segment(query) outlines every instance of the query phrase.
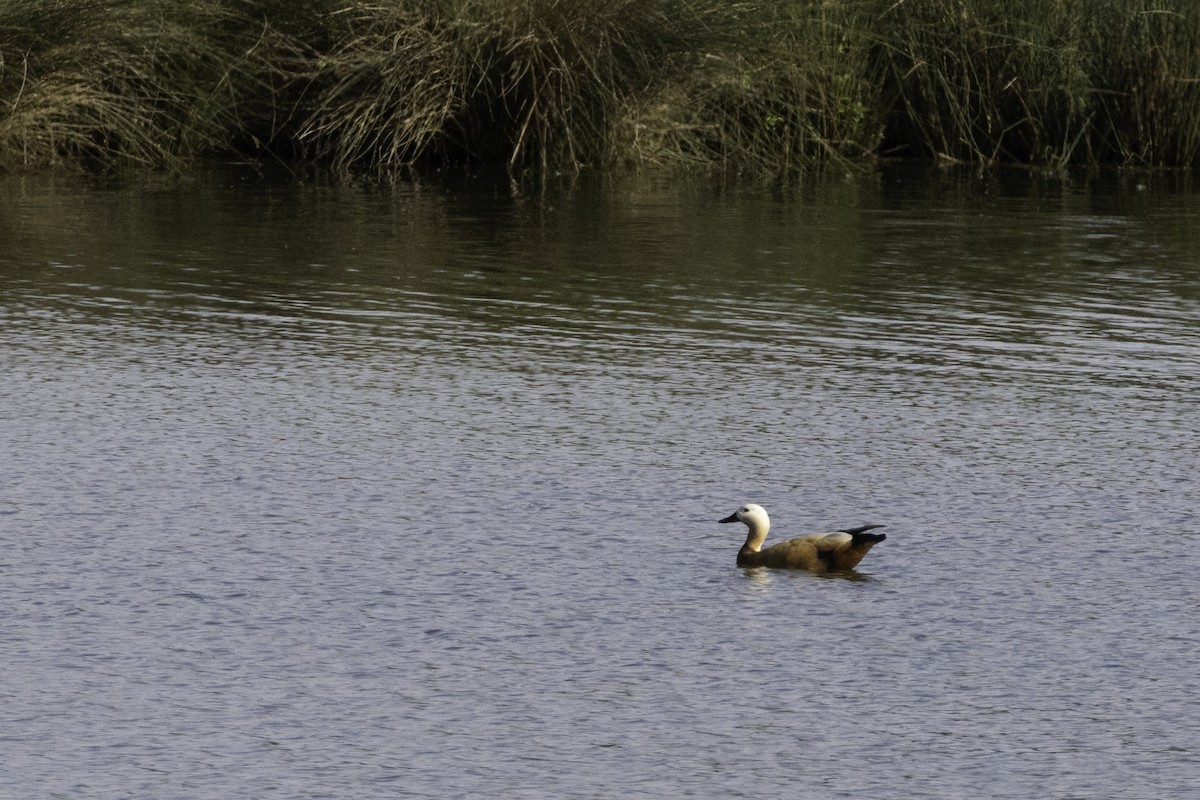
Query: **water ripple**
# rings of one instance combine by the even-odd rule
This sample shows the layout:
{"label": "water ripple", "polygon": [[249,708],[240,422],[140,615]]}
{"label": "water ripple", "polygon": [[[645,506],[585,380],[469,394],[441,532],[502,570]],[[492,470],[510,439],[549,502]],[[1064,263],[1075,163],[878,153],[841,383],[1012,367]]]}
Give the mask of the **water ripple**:
{"label": "water ripple", "polygon": [[[830,188],[821,204],[747,198],[568,200],[555,212],[437,193],[386,202],[342,193],[332,220],[328,194],[186,193],[174,215],[139,195],[41,196],[54,214],[0,217],[0,442],[0,553],[8,733],[0,736],[4,785],[24,796],[159,797],[166,779],[175,797],[280,796],[835,796],[991,795],[1155,798],[1188,796],[1197,767],[1195,591],[1195,363],[1200,363],[1194,198],[1138,196],[1138,213],[1072,206],[1135,201],[1091,197],[1059,210],[995,197],[873,194],[856,184]],[[750,498],[769,506],[779,535],[850,524],[887,523],[889,536],[849,580],[732,567],[739,534],[714,522]]]}

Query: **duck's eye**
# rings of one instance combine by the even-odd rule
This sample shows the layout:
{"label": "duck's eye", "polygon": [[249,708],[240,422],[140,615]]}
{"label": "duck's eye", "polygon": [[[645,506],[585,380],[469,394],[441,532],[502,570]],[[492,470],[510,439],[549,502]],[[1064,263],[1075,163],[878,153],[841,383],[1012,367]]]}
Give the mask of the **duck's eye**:
{"label": "duck's eye", "polygon": [[749,513],[750,510],[748,506],[742,509],[740,513]]}

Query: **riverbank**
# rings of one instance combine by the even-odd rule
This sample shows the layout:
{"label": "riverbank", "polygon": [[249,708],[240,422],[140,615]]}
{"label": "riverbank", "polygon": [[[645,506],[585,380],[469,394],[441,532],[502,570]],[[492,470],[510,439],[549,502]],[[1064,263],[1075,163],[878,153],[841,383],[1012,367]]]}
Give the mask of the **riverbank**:
{"label": "riverbank", "polygon": [[183,170],[199,157],[234,154],[260,159],[317,161],[341,170],[397,171],[413,165],[505,166],[515,173],[541,174],[621,167],[683,167],[775,176],[896,156],[971,162],[1193,167],[1200,152],[1200,9],[1176,1],[974,0],[799,2],[684,0],[413,0],[374,3],[357,0],[60,0],[10,0],[0,8],[0,167],[11,170],[61,167],[95,170],[129,167]]}

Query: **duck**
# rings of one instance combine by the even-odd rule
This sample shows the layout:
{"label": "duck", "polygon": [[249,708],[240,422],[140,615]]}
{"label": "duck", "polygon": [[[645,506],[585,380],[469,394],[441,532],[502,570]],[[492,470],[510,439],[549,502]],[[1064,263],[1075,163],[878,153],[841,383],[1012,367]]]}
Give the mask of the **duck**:
{"label": "duck", "polygon": [[742,522],[748,526],[749,532],[745,543],[738,552],[736,564],[740,567],[766,567],[799,569],[817,573],[843,572],[852,570],[876,543],[886,540],[886,534],[868,533],[885,525],[870,525],[827,532],[814,533],[783,541],[762,549],[770,527],[770,519],[765,509],[756,503],[747,503],[729,516],[717,521],[723,523]]}

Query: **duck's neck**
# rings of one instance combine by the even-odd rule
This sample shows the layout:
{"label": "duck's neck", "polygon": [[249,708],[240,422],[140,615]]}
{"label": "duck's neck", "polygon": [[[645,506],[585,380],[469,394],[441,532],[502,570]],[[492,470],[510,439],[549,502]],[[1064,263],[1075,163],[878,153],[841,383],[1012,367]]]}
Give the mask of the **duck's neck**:
{"label": "duck's neck", "polygon": [[740,552],[743,553],[751,553],[759,551],[767,536],[769,526],[762,526],[750,525],[747,539]]}

